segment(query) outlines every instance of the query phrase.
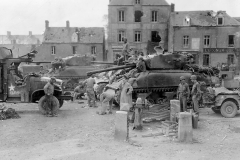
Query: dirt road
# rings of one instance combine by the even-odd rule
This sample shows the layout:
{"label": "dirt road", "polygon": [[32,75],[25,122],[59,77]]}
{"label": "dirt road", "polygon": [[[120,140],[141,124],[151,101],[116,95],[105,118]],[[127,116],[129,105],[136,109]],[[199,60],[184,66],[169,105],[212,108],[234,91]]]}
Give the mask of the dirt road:
{"label": "dirt road", "polygon": [[130,124],[130,143],[124,142],[117,142],[113,140],[114,128],[114,114],[101,116],[96,114],[96,108],[82,108],[83,105],[68,102],[63,105],[58,117],[45,117],[39,114],[37,104],[7,104],[7,107],[15,108],[21,117],[20,119],[15,119],[0,121],[0,159],[3,160],[93,160],[95,159],[102,160],[182,160],[188,159],[195,160],[239,160],[240,152],[239,146],[240,142],[240,114],[236,117],[232,119],[227,119],[214,113],[208,109],[202,109],[200,115],[199,128],[194,130],[194,142],[191,144],[178,143],[176,139],[162,136],[142,138],[142,134],[161,132],[160,124],[153,123],[144,124],[144,131],[133,131]]}

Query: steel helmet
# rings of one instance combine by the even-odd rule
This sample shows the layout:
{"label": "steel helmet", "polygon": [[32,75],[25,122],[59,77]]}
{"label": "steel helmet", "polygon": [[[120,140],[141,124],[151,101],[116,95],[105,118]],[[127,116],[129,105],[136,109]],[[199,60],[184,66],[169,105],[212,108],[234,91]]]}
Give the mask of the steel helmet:
{"label": "steel helmet", "polygon": [[197,79],[196,75],[191,75],[190,79],[192,80],[196,80]]}
{"label": "steel helmet", "polygon": [[180,80],[185,80],[185,78],[186,77],[182,76],[181,75]]}

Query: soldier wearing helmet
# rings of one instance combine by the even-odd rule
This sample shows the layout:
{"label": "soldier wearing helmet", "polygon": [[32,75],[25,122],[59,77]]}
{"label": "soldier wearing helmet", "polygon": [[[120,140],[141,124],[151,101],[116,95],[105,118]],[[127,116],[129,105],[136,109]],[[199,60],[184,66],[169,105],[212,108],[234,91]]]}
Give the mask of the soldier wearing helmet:
{"label": "soldier wearing helmet", "polygon": [[180,106],[181,112],[183,112],[187,111],[187,98],[188,100],[190,96],[190,92],[189,85],[186,83],[185,78],[186,77],[182,76],[180,78],[180,83],[178,87],[177,94],[177,98],[178,98],[180,102]]}
{"label": "soldier wearing helmet", "polygon": [[193,104],[194,111],[198,114],[199,112],[199,101],[201,94],[200,85],[197,81],[197,79],[196,75],[192,75],[191,78],[190,78],[193,83],[193,87],[192,88],[191,93]]}
{"label": "soldier wearing helmet", "polygon": [[51,77],[48,83],[44,86],[45,100],[47,103],[47,105],[45,109],[46,113],[45,112],[46,116],[52,116],[56,117],[57,115],[58,105],[57,107],[55,103],[54,105],[53,99],[54,87],[54,83],[56,83],[56,79],[55,77]]}

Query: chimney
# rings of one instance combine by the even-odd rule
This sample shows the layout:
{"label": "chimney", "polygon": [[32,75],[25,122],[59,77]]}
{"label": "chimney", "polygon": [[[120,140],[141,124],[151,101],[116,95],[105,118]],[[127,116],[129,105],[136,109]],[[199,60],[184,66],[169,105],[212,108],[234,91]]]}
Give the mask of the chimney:
{"label": "chimney", "polygon": [[7,31],[7,36],[11,36],[11,32],[9,31]]}
{"label": "chimney", "polygon": [[29,31],[29,36],[32,36],[32,31]]}
{"label": "chimney", "polygon": [[69,28],[70,26],[70,25],[69,21],[66,21],[66,27]]}
{"label": "chimney", "polygon": [[49,21],[47,20],[45,20],[45,29],[48,29],[49,27]]}
{"label": "chimney", "polygon": [[175,12],[175,4],[171,3],[171,12]]}

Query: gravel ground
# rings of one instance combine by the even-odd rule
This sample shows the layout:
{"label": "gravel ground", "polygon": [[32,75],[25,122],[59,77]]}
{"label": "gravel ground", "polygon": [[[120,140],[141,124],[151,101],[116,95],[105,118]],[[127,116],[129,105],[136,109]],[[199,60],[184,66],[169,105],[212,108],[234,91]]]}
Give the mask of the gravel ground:
{"label": "gravel ground", "polygon": [[132,123],[130,126],[130,142],[121,142],[115,141],[113,137],[114,133],[114,118],[115,112],[111,115],[96,115],[97,108],[83,108],[84,104],[68,102],[63,105],[60,111],[58,117],[45,117],[38,112],[37,104],[6,104],[6,106],[16,109],[21,117],[20,119],[13,119],[0,121],[0,160],[90,160],[94,159],[105,160],[182,160],[188,159],[195,160],[239,160],[240,128],[240,113],[234,118],[228,119],[224,118],[220,115],[214,113],[209,109],[201,109],[200,116],[200,120],[198,124],[198,129],[193,129],[193,134],[194,138],[193,143],[179,143],[177,139],[163,136],[149,137],[142,137],[142,135],[161,132],[160,122],[150,123],[145,123],[142,131],[138,131],[132,130]]}

